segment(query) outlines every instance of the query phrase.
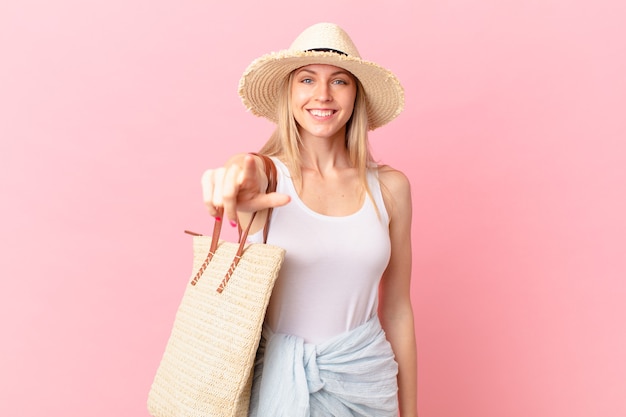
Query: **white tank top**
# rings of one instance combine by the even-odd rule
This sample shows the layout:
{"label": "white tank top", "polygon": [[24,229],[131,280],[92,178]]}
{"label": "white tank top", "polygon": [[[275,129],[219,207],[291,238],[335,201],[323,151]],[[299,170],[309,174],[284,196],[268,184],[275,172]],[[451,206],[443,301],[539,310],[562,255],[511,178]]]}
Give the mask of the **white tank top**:
{"label": "white tank top", "polygon": [[[366,196],[362,207],[354,214],[338,217],[322,215],[308,208],[298,196],[286,166],[274,157],[278,173],[277,192],[290,195],[291,203],[273,210],[267,243],[276,245],[286,249],[286,256],[271,297],[266,317],[266,323],[273,332],[294,335],[302,338],[308,343],[319,344],[336,335],[353,329],[366,322],[376,314],[378,303],[378,288],[381,278],[390,258],[389,218],[382,198],[377,169],[368,170],[367,179],[373,198],[380,214],[380,218],[370,198]],[[250,242],[262,242],[262,231],[249,236]]]}

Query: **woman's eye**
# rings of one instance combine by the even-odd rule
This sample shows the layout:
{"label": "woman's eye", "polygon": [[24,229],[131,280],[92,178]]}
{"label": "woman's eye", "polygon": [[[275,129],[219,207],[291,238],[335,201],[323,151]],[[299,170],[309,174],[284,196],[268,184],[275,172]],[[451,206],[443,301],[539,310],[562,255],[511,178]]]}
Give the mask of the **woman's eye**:
{"label": "woman's eye", "polygon": [[334,80],[333,83],[336,84],[342,85],[346,85],[348,83],[345,80],[341,79],[336,79],[338,80]]}
{"label": "woman's eye", "polygon": [[301,80],[302,83],[309,84],[313,82],[313,80],[309,78],[305,78]]}

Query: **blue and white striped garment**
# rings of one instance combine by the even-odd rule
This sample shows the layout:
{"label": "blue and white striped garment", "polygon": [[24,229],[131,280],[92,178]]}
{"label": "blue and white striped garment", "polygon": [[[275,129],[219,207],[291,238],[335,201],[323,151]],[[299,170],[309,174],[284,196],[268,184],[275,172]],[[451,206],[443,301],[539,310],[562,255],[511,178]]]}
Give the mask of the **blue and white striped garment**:
{"label": "blue and white striped garment", "polygon": [[275,334],[265,326],[256,361],[249,416],[254,417],[346,417],[350,416],[373,417],[398,417],[397,382],[398,367],[390,345],[376,315],[375,316],[366,323],[352,330],[339,335],[319,345],[305,343],[302,338],[283,334]]}

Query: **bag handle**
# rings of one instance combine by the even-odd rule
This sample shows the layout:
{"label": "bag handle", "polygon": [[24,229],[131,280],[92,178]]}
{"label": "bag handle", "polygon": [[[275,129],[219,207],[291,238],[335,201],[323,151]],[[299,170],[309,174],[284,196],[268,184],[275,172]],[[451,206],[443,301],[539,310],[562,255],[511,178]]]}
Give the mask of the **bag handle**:
{"label": "bag handle", "polygon": [[[239,246],[232,262],[225,276],[216,291],[221,294],[230,279],[243,254],[248,234],[256,216],[257,212],[254,212],[246,228],[242,230],[241,225],[238,226],[239,234]],[[216,251],[219,243],[219,238],[222,227],[222,217],[223,209],[220,210],[214,224],[210,249],[205,260],[192,280],[190,284],[195,286],[202,275],[208,266]],[[268,194],[276,191],[277,183],[277,171],[274,163],[268,156],[254,153],[249,154],[257,156],[263,160],[265,173],[268,181],[268,185],[266,191]],[[263,242],[266,243],[269,230],[270,220],[273,208],[269,208],[263,231]],[[184,232],[200,237],[200,234],[187,231]]]}
{"label": "bag handle", "polygon": [[[274,163],[268,156],[255,153],[249,153],[252,155],[258,156],[263,160],[266,177],[268,181],[266,192],[268,194],[276,191],[277,183],[277,171]],[[267,239],[269,230],[269,226],[273,209],[273,207],[267,208],[267,216],[263,231],[263,243],[267,243]],[[249,229],[256,214],[255,212],[248,226],[243,240],[247,239],[247,232]],[[242,241],[242,234],[243,230],[238,222],[239,241]]]}

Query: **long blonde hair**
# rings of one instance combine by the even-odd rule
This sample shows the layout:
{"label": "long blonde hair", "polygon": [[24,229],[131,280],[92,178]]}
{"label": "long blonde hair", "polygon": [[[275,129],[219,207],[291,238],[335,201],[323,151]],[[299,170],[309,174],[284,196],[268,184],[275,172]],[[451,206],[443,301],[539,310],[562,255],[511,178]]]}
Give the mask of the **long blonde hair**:
{"label": "long blonde hair", "polygon": [[[300,184],[302,179],[302,161],[300,152],[301,140],[291,106],[291,96],[290,92],[295,70],[289,76],[284,79],[277,105],[277,127],[259,153],[271,156],[279,156],[284,163],[289,167],[294,183]],[[353,76],[357,87],[353,114],[346,124],[346,138],[345,145],[348,152],[350,162],[357,170],[361,185],[371,200],[372,196],[367,180],[367,169],[375,164],[369,147],[368,134],[368,124],[367,107],[363,88],[359,80]]]}

